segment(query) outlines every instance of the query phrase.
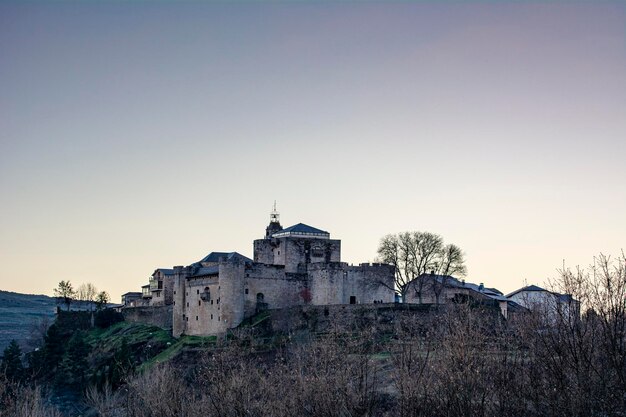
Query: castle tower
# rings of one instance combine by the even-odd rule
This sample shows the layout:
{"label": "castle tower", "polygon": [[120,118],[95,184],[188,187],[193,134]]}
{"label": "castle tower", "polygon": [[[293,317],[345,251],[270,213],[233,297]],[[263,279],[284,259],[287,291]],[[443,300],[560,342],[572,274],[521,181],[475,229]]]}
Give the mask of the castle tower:
{"label": "castle tower", "polygon": [[270,223],[266,229],[265,239],[270,239],[273,234],[278,232],[278,231],[282,230],[282,226],[280,225],[279,218],[279,214],[276,209],[276,201],[274,201],[274,204],[272,212],[270,214]]}

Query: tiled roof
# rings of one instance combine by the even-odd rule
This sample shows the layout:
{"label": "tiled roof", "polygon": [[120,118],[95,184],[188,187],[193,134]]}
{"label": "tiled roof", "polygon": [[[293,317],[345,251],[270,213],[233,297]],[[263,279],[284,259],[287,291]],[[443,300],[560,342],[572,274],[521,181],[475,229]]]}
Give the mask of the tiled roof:
{"label": "tiled roof", "polygon": [[205,276],[214,275],[218,274],[219,270],[219,266],[203,267],[196,267],[192,266],[191,275],[189,276],[194,277],[198,277]]}
{"label": "tiled roof", "polygon": [[209,262],[219,262],[221,258],[226,258],[227,260],[231,260],[235,258],[238,258],[247,262],[252,262],[252,260],[242,255],[237,252],[211,252],[205,257],[201,260],[196,263]]}
{"label": "tiled roof", "polygon": [[537,292],[548,291],[536,285],[529,285],[512,292],[513,293],[508,294],[507,297],[510,297],[520,292],[526,291],[533,292]]}
{"label": "tiled roof", "polygon": [[298,223],[298,224],[291,226],[277,232],[272,236],[281,236],[291,234],[305,234],[322,235],[329,236],[328,232],[302,223]]}
{"label": "tiled roof", "polygon": [[486,296],[493,299],[500,301],[506,301],[507,299],[501,292],[496,289],[483,287],[481,290],[481,286],[470,282],[461,281],[456,278],[452,276],[447,275],[429,274],[425,274],[422,276],[427,276],[435,279],[441,283],[445,282],[445,284],[451,287],[462,288],[466,288],[481,293]]}

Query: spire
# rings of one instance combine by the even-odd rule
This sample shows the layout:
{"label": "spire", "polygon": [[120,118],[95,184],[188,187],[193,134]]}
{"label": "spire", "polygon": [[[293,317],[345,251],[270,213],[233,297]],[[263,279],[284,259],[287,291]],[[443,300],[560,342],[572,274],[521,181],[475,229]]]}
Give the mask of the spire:
{"label": "spire", "polygon": [[273,209],[270,214],[270,222],[266,230],[265,238],[267,239],[270,238],[275,233],[281,230],[282,230],[282,226],[280,225],[279,218],[279,213],[277,212],[276,205],[276,201],[274,201]]}
{"label": "spire", "polygon": [[276,205],[276,200],[274,200],[274,203],[272,212],[270,214],[270,223],[279,223],[279,213],[277,212]]}

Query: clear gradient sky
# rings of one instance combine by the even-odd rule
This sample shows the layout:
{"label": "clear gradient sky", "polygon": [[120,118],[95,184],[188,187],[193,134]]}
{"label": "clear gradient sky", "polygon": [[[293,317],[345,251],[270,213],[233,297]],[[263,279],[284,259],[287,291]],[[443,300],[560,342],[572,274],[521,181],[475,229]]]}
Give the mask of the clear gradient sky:
{"label": "clear gradient sky", "polygon": [[626,2],[536,2],[455,3],[284,3],[50,2],[0,2],[0,290],[51,294],[58,281],[91,282],[118,301],[120,293],[139,290],[155,268],[193,263],[211,251],[237,251],[252,256],[252,240],[263,236],[273,200],[277,199],[283,227],[302,222],[326,230],[342,241],[343,261],[374,262],[378,241],[384,234],[410,230],[434,231],[466,251],[468,280],[511,291],[527,282],[541,284],[563,263],[587,265],[598,252],[617,254],[626,244]]}

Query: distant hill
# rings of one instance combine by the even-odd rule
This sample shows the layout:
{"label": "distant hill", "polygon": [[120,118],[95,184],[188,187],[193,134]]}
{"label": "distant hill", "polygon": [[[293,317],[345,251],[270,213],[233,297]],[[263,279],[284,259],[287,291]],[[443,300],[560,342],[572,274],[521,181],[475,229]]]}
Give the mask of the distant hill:
{"label": "distant hill", "polygon": [[22,347],[26,347],[26,342],[29,338],[34,326],[44,320],[48,319],[51,323],[54,319],[57,304],[55,298],[42,295],[34,295],[9,292],[0,290],[0,356],[12,339],[16,339]]}

